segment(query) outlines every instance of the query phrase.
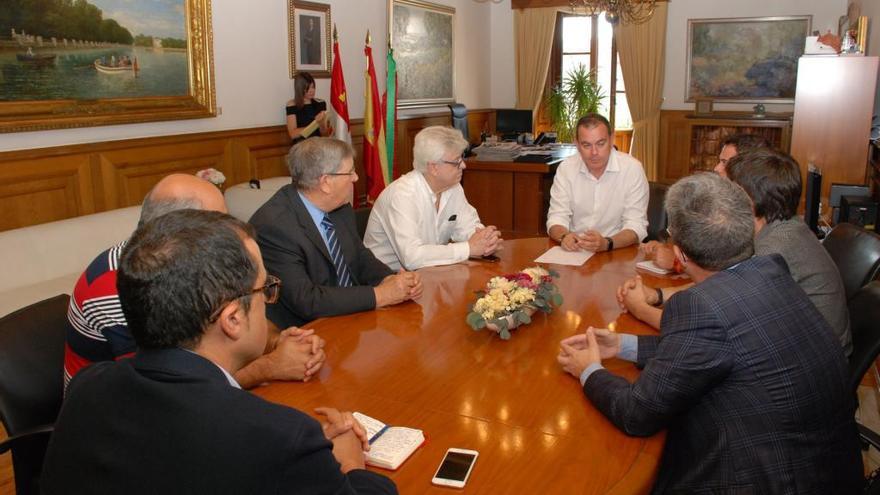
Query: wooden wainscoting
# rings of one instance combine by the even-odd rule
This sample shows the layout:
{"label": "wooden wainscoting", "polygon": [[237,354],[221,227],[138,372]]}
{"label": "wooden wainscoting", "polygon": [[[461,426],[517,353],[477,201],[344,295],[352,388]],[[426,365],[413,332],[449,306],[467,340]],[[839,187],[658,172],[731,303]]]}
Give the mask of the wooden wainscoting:
{"label": "wooden wainscoting", "polygon": [[[247,181],[289,174],[284,160],[290,145],[284,126],[265,127],[94,143],[0,153],[0,231],[53,221],[139,204],[145,195],[162,177],[174,172],[191,173],[211,166],[227,176],[227,186]],[[415,135],[423,128],[432,125],[449,125],[451,121],[449,111],[437,111],[421,115],[401,118],[397,123],[395,164],[397,173],[402,174],[412,169],[412,144]],[[363,141],[363,122],[359,119],[352,122],[352,143],[356,153],[356,166],[361,179],[355,186],[356,197],[364,199],[366,183],[361,156]],[[477,142],[484,125],[494,129],[494,109],[471,110],[468,117],[471,141]]]}

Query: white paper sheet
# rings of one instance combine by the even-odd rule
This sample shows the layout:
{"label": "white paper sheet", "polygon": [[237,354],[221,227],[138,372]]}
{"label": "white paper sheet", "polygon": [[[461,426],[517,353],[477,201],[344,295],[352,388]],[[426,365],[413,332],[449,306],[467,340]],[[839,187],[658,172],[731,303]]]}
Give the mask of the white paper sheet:
{"label": "white paper sheet", "polygon": [[561,246],[555,246],[550,249],[534,260],[534,262],[566,265],[577,266],[581,266],[596,253],[586,251],[576,251],[572,252],[564,250]]}
{"label": "white paper sheet", "polygon": [[636,263],[636,267],[653,273],[661,275],[665,275],[671,273],[671,270],[664,269],[659,267],[651,260],[647,260]]}

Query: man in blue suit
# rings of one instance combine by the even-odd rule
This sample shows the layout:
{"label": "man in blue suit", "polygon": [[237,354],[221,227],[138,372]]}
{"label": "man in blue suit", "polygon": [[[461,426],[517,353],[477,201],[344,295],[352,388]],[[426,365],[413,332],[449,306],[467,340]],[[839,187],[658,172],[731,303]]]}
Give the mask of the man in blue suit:
{"label": "man in blue suit", "polygon": [[[663,313],[659,336],[635,336],[589,327],[585,333],[562,340],[558,360],[566,371],[580,379],[586,397],[622,431],[635,436],[650,436],[665,428],[668,432],[654,493],[711,493],[834,494],[861,493],[862,464],[854,418],[854,399],[847,387],[847,361],[829,325],[792,278],[781,255],[753,257],[753,214],[749,198],[739,186],[715,174],[697,174],[680,180],[667,193],[666,204],[674,253],[696,285],[669,298]],[[633,384],[601,367],[601,360],[613,357],[634,361],[643,371]]]}
{"label": "man in blue suit", "polygon": [[195,494],[366,493],[395,494],[397,489],[389,479],[364,469],[365,433],[350,414],[324,408],[329,422],[323,426],[300,411],[268,402],[240,389],[234,373],[261,355],[267,340],[266,305],[277,300],[280,282],[265,271],[252,227],[220,212],[180,210],[155,218],[136,231],[122,252],[117,280],[122,308],[139,351],[132,359],[96,363],[77,374],[71,382],[45,458],[41,489],[46,494],[187,493]]}

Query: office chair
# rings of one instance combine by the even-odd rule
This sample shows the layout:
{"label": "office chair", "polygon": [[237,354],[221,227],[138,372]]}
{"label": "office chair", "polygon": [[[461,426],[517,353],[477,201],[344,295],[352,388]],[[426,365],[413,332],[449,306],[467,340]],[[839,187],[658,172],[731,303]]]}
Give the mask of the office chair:
{"label": "office chair", "polygon": [[468,122],[467,117],[467,108],[462,104],[458,103],[457,103],[447,105],[450,108],[452,121],[452,127],[459,130],[462,134],[465,140],[470,143]]}
{"label": "office chair", "polygon": [[69,295],[59,295],[18,310],[0,319],[0,416],[9,438],[0,444],[0,454],[11,450],[17,495],[39,494],[38,483],[47,444],[63,400],[63,362]]}
{"label": "office chair", "polygon": [[822,243],[835,263],[841,276],[845,289],[847,302],[865,285],[873,280],[880,271],[880,236],[849,223],[840,223],[826,236]]}
{"label": "office chair", "polygon": [[669,187],[668,185],[656,182],[649,182],[649,202],[647,210],[648,223],[648,234],[644,241],[660,240],[666,236],[664,234],[667,227],[667,217],[664,205],[665,195]]}

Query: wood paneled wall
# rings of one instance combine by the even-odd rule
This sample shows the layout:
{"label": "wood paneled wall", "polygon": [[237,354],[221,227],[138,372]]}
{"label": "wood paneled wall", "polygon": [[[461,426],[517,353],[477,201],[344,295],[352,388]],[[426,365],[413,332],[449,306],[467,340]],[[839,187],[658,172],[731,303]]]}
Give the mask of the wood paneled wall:
{"label": "wood paneled wall", "polygon": [[[266,127],[84,144],[0,153],[0,231],[139,204],[147,192],[163,177],[173,172],[192,173],[211,166],[227,176],[227,186],[262,178],[287,175],[285,157],[291,145],[284,126]],[[395,154],[395,169],[400,175],[412,169],[412,143],[415,136],[422,128],[433,125],[449,125],[451,121],[449,111],[439,111],[414,117],[402,117],[397,123]],[[494,110],[470,110],[468,117],[471,142],[477,142],[484,124],[494,130]],[[361,156],[363,141],[363,124],[361,120],[352,121],[352,143],[356,153],[356,165],[360,176],[365,178]],[[365,179],[356,184],[355,194],[362,199],[365,194]]]}

